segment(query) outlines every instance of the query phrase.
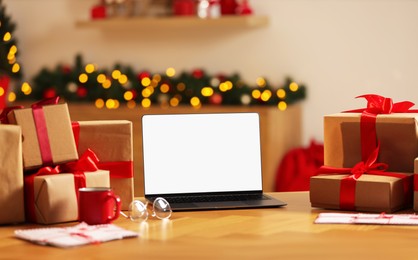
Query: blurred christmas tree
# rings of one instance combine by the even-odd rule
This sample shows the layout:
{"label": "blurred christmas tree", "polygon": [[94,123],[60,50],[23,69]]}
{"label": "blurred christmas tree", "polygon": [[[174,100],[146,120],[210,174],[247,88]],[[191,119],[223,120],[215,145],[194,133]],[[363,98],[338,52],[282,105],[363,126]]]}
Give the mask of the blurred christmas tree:
{"label": "blurred christmas tree", "polygon": [[16,58],[17,54],[17,42],[13,34],[16,27],[15,23],[12,22],[10,17],[6,13],[6,8],[4,5],[2,0],[0,0],[0,66],[0,110],[4,107],[6,103],[7,94],[11,78],[12,79],[21,79],[22,76],[20,66],[17,62]]}

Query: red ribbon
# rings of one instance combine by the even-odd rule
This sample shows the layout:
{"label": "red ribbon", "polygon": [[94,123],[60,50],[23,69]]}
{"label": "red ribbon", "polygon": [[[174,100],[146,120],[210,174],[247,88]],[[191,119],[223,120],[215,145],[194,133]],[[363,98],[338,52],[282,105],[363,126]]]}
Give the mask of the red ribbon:
{"label": "red ribbon", "polygon": [[45,117],[43,110],[43,106],[48,105],[58,104],[59,97],[55,97],[53,98],[45,99],[31,105],[37,134],[43,165],[52,165],[53,163],[52,153],[50,145]]}
{"label": "red ribbon", "polygon": [[376,175],[383,176],[394,177],[402,179],[404,188],[404,192],[405,198],[409,198],[411,193],[410,180],[410,175],[400,173],[390,172],[384,172],[388,169],[388,165],[384,163],[376,163],[378,155],[379,149],[379,145],[370,155],[366,162],[362,161],[358,163],[352,168],[337,168],[326,166],[321,166],[318,170],[317,174],[351,174],[345,177],[341,180],[340,191],[340,208],[344,210],[355,210],[355,197],[356,181],[364,174]]}
{"label": "red ribbon", "polygon": [[392,99],[377,95],[371,94],[363,95],[355,97],[357,98],[365,98],[368,102],[366,108],[344,111],[345,112],[361,112],[360,126],[361,130],[360,134],[361,144],[361,150],[362,160],[365,162],[370,155],[377,146],[376,121],[377,115],[381,114],[402,113],[414,113],[418,112],[418,110],[411,110],[410,108],[415,104],[409,101],[405,101],[394,103]]}
{"label": "red ribbon", "polygon": [[35,206],[35,201],[34,180],[36,176],[50,175],[64,173],[71,173],[74,175],[74,179],[75,191],[78,199],[78,192],[79,188],[86,187],[86,178],[84,172],[88,172],[97,171],[98,169],[97,165],[99,161],[96,155],[92,150],[88,149],[79,159],[78,161],[71,162],[63,164],[53,167],[43,167],[39,169],[36,173],[29,175],[25,176],[25,188],[26,212],[28,220],[36,221]]}
{"label": "red ribbon", "polygon": [[21,109],[24,107],[22,106],[14,106],[10,107],[7,107],[3,109],[0,115],[0,123],[3,124],[9,124],[8,118],[7,116],[10,111],[17,109]]}
{"label": "red ribbon", "polygon": [[[133,162],[131,161],[114,161],[110,162],[98,162],[97,164],[99,169],[106,170],[110,171],[110,178],[133,178],[134,174],[133,173]],[[80,130],[80,126],[78,122],[72,122],[73,133],[75,141],[75,142],[78,149],[79,144]]]}

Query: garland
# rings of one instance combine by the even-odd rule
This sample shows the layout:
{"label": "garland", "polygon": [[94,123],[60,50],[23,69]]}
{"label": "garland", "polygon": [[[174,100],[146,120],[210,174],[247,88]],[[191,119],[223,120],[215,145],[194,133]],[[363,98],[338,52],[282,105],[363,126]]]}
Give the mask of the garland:
{"label": "garland", "polygon": [[123,102],[129,107],[141,106],[146,107],[154,105],[167,106],[190,105],[194,107],[199,107],[203,105],[257,105],[278,106],[280,110],[285,110],[287,106],[301,100],[306,97],[306,89],[304,85],[300,85],[288,78],[285,81],[284,85],[280,87],[272,87],[265,78],[259,78],[255,86],[251,86],[244,82],[238,74],[228,75],[223,74],[211,75],[200,69],[196,69],[190,72],[182,72],[177,74],[173,68],[169,68],[163,73],[151,73],[147,71],[135,72],[132,67],[116,64],[112,70],[98,69],[94,64],[84,64],[81,56],[77,54],[75,63],[73,67],[66,65],[58,64],[54,70],[44,68],[34,77],[32,86],[27,83],[23,84],[21,90],[16,93],[16,100],[38,100],[58,96],[68,101],[83,102],[94,102],[97,107],[118,108]]}

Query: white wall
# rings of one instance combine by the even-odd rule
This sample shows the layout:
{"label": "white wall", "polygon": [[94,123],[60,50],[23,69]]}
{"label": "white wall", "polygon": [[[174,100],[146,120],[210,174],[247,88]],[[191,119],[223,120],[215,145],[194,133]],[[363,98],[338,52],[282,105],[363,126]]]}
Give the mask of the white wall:
{"label": "white wall", "polygon": [[270,16],[269,27],[244,31],[228,31],[224,29],[215,31],[161,30],[144,29],[109,31],[75,28],[75,20],[88,19],[90,8],[99,0],[3,0],[8,12],[17,24],[16,35],[20,52],[19,58],[28,80],[44,66],[54,66],[60,62],[73,64],[76,53],[82,53],[86,62],[94,62],[104,67],[111,67],[117,62],[130,65],[139,70],[148,69],[154,72],[161,72],[171,65],[181,71],[204,67],[209,73],[223,72],[229,74],[237,72],[248,82],[254,82],[257,76],[265,76],[273,85],[280,85],[287,75],[308,87],[308,98],[303,103],[304,115],[303,122],[305,144],[312,138],[323,141],[322,116],[348,109],[365,107],[366,101],[353,99],[357,94],[374,93],[391,97],[396,101],[407,100],[418,101],[418,0],[255,0],[250,1],[256,14]]}

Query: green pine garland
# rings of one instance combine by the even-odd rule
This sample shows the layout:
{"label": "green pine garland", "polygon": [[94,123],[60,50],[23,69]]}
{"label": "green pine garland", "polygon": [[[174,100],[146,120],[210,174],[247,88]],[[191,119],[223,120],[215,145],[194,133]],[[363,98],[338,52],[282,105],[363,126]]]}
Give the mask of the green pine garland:
{"label": "green pine garland", "polygon": [[[145,99],[152,105],[165,103],[170,104],[171,100],[176,99],[181,104],[191,105],[193,99],[203,105],[263,105],[276,106],[281,102],[289,105],[306,98],[306,89],[304,85],[297,85],[297,89],[291,89],[292,80],[288,77],[283,86],[275,88],[269,84],[267,80],[261,86],[250,86],[243,81],[238,74],[226,75],[210,75],[202,70],[195,70],[191,72],[181,72],[171,78],[164,73],[154,74],[145,71],[139,72],[134,71],[130,66],[124,66],[117,63],[112,70],[100,69],[86,72],[87,64],[83,63],[81,55],[77,55],[75,63],[73,67],[58,65],[52,70],[44,68],[34,77],[30,90],[16,92],[17,100],[39,100],[54,96],[59,96],[67,101],[84,102],[95,102],[99,99],[105,101],[109,99],[116,100],[121,103],[132,102],[142,105]],[[104,88],[98,81],[99,75],[105,75],[111,84],[110,88]],[[116,70],[128,78],[126,82],[113,78],[111,73]],[[141,82],[142,78],[155,79],[149,86]],[[223,91],[219,84],[227,82],[232,88]],[[265,93],[264,99],[253,95],[253,90],[259,90],[258,93]],[[276,93],[279,88],[284,94],[279,97]],[[204,88],[213,94],[204,95]],[[84,82],[79,76],[83,75],[88,79]],[[132,96],[125,96],[128,90]]]}

